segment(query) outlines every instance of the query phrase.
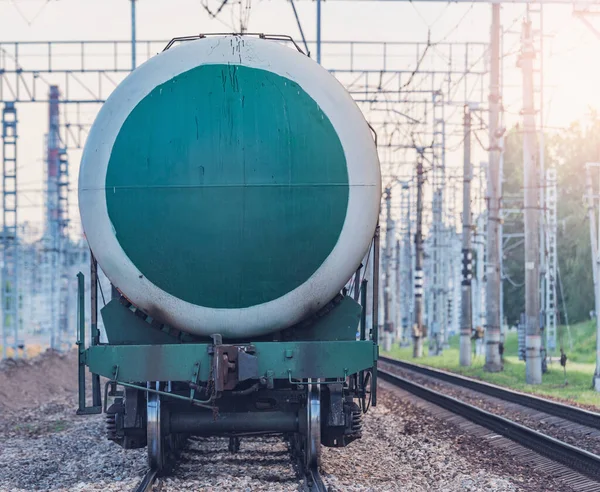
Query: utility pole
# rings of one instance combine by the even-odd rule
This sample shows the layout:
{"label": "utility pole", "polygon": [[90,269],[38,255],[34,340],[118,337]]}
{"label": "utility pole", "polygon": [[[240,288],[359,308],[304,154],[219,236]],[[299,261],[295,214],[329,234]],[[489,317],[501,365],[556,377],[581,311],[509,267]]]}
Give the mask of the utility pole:
{"label": "utility pole", "polygon": [[[557,347],[557,295],[558,273],[557,242],[557,171],[555,167],[549,167],[545,172],[545,194],[542,189],[540,196],[540,209],[546,213],[541,212],[545,218],[546,228],[542,227],[540,236],[541,242],[541,257],[545,264],[545,297],[544,301],[546,346],[547,353],[551,355],[556,353]],[[543,166],[540,158],[540,176],[544,178]],[[545,199],[542,203],[541,197],[545,195]]]}
{"label": "utility pole", "polygon": [[471,117],[469,106],[465,104],[464,113],[464,154],[463,177],[463,216],[462,239],[462,280],[460,346],[460,353],[459,358],[461,366],[471,366],[471,361],[472,307],[471,301],[472,262],[472,257],[471,234],[472,230],[471,217],[471,184],[472,176],[471,153]]}
{"label": "utility pole", "polygon": [[595,165],[592,163],[586,163],[586,190],[588,210],[588,216],[590,227],[591,250],[593,261],[593,281],[595,286],[597,279],[597,274],[595,264],[597,253],[597,242],[596,223],[594,205],[594,197],[591,173],[591,169]]}
{"label": "utility pole", "polygon": [[45,261],[46,266],[44,273],[44,296],[50,304],[47,312],[50,334],[50,347],[55,350],[60,350],[59,341],[59,311],[60,301],[59,290],[61,257],[60,248],[60,238],[61,226],[59,218],[59,192],[60,140],[59,101],[60,95],[58,86],[51,86],[49,94],[50,103],[49,107],[48,134],[46,140],[47,149],[46,162],[46,224],[43,238]]}
{"label": "utility pole", "polygon": [[385,188],[386,220],[386,234],[384,258],[384,264],[385,280],[383,293],[384,293],[384,331],[383,335],[384,339],[384,350],[387,351],[391,350],[391,343],[393,324],[391,321],[391,298],[392,290],[390,280],[392,276],[392,262],[394,238],[394,225],[391,216],[391,186]]}
{"label": "utility pole", "polygon": [[137,65],[136,62],[136,0],[130,0],[131,4],[131,61],[132,65],[131,70],[134,71]]}
{"label": "utility pole", "polygon": [[401,290],[402,282],[401,261],[401,249],[400,240],[397,238],[395,246],[395,256],[394,267],[395,273],[394,277],[395,281],[393,292],[394,292],[395,306],[395,311],[393,319],[394,323],[394,334],[393,338],[394,342],[402,339],[402,326],[403,302]]}
{"label": "utility pole", "polygon": [[596,358],[596,366],[593,381],[593,385],[596,391],[600,391],[600,290],[600,256],[599,252],[597,231],[600,231],[600,212],[598,215],[598,229],[596,229],[596,217],[594,203],[595,200],[591,173],[592,168],[600,169],[600,163],[586,163],[586,192],[588,203],[588,214],[590,226],[590,233],[592,256],[592,266],[594,283],[595,303],[595,310],[597,335]]}
{"label": "utility pole", "polygon": [[417,162],[417,214],[415,240],[415,255],[416,253],[414,285],[415,287],[415,322],[413,326],[413,357],[417,358],[422,357],[423,353],[423,248],[422,227],[423,205],[423,188],[424,182],[423,159],[423,149],[417,149],[418,153]]}
{"label": "utility pole", "polygon": [[[596,327],[597,331],[596,336],[596,367],[594,377],[594,387],[596,391],[600,391],[600,313],[600,248],[598,247],[598,243],[596,240],[596,254],[595,258],[596,264],[595,306],[596,312]],[[600,212],[598,215],[598,231],[600,231]]]}
{"label": "utility pole", "polygon": [[[475,223],[475,231],[473,237],[473,249],[476,260],[474,275],[475,284],[471,285],[472,293],[473,322],[475,329],[486,326],[486,294],[487,290],[486,286],[487,280],[485,274],[485,270],[486,256],[485,252],[487,240],[487,213],[486,211],[487,203],[482,207],[483,200],[478,200],[476,213],[477,217]],[[486,189],[488,166],[488,162],[480,162],[478,173],[478,180],[480,193],[484,193]],[[478,355],[483,355],[484,346],[482,340],[477,340],[474,353]]]}
{"label": "utility pole", "polygon": [[523,23],[522,52],[519,61],[523,74],[523,113],[524,123],[523,146],[524,172],[525,262],[526,346],[526,383],[531,384],[541,384],[542,380],[540,315],[539,237],[540,233],[539,220],[539,200],[540,176],[537,168],[535,122],[535,112],[533,100],[533,60],[535,55],[532,37],[530,21],[528,17]]}
{"label": "utility pole", "polygon": [[412,218],[411,210],[412,206],[409,182],[403,182],[401,190],[400,212],[401,242],[401,268],[397,287],[397,291],[400,296],[402,309],[401,310],[402,317],[401,322],[402,329],[401,336],[401,346],[409,346],[414,317],[413,315],[414,305],[414,275],[413,262],[414,258],[412,246]]}
{"label": "utility pole", "polygon": [[316,33],[316,59],[317,63],[321,64],[321,0],[316,0],[316,5],[317,11],[316,15],[317,17],[316,22],[317,20]]}
{"label": "utility pole", "polygon": [[446,288],[445,281],[445,269],[443,240],[445,233],[443,229],[443,198],[442,191],[444,183],[442,178],[439,187],[436,186],[436,182],[440,177],[440,171],[433,168],[432,173],[433,189],[432,206],[431,243],[431,274],[432,294],[430,300],[432,307],[431,311],[432,315],[428,320],[429,355],[441,355],[442,351],[442,334],[445,327],[445,311],[446,309],[444,292]]}
{"label": "utility pole", "polygon": [[497,372],[502,370],[502,364],[499,349],[501,321],[500,316],[501,282],[500,259],[501,240],[500,233],[500,214],[501,192],[500,157],[501,150],[499,142],[501,134],[499,127],[500,103],[501,99],[500,88],[500,5],[496,3],[492,5],[490,88],[489,103],[489,161],[487,194],[488,204],[487,254],[486,329],[485,335],[486,343],[486,360],[484,370],[491,372]]}

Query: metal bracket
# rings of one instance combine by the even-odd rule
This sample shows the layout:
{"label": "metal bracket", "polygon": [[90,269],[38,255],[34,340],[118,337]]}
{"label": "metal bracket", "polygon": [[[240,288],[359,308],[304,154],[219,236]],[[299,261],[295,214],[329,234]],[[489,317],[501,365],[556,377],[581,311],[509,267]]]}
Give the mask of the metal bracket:
{"label": "metal bracket", "polygon": [[195,396],[195,392],[198,386],[200,374],[200,369],[201,365],[200,361],[199,361],[194,364],[193,374],[190,386],[190,399],[194,400]]}
{"label": "metal bracket", "polygon": [[376,131],[373,126],[369,123],[367,121],[367,124],[373,134],[375,146],[377,149],[378,143],[378,136]]}
{"label": "metal bracket", "polygon": [[163,50],[163,52],[171,48],[175,43],[203,39],[212,36],[236,36],[240,37],[245,36],[254,36],[263,39],[278,41],[288,41],[292,43],[297,50],[297,51],[306,56],[308,56],[290,35],[256,33],[228,33],[223,32],[219,33],[213,33],[201,34],[190,36],[185,36],[172,38]]}
{"label": "metal bracket", "polygon": [[118,366],[115,366],[115,379],[107,381],[105,385],[105,395],[104,404],[105,408],[108,394],[108,387],[111,385],[122,385],[120,386],[136,389],[148,393],[153,393],[172,398],[185,401],[197,406],[210,409],[213,409],[212,403],[214,399],[212,396],[207,400],[197,400],[193,398],[183,396],[176,394],[150,388],[130,383],[119,381],[116,378],[118,374]]}
{"label": "metal bracket", "polygon": [[323,385],[344,384],[345,380],[348,375],[348,369],[344,369],[344,378],[338,378],[334,381],[325,381],[317,380],[317,382],[313,381],[311,382],[295,381],[292,379],[292,375],[291,370],[288,370],[288,381],[292,384],[299,386],[307,386],[312,384]]}
{"label": "metal bracket", "polygon": [[[85,415],[98,414],[102,412],[102,406],[99,393],[94,390],[98,389],[93,383],[93,394],[94,405],[90,406],[86,406],[86,381],[85,374],[86,360],[85,337],[85,294],[84,275],[80,271],[77,275],[78,283],[78,335],[76,344],[78,348],[78,406],[77,415]],[[99,381],[99,376],[92,374],[93,382],[96,377]]]}
{"label": "metal bracket", "polygon": [[256,350],[253,345],[236,345],[222,344],[222,340],[220,335],[212,335],[214,341],[214,345],[208,347],[208,353],[213,356],[212,376],[214,380],[215,391],[220,392],[234,389],[240,381],[259,378],[258,369],[258,360],[256,356],[252,355]]}

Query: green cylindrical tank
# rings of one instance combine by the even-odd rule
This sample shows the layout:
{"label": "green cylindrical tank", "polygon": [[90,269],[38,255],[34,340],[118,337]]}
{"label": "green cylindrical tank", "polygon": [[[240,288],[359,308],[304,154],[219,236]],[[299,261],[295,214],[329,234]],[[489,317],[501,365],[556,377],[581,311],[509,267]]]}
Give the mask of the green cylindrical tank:
{"label": "green cylindrical tank", "polygon": [[345,90],[329,73],[307,57],[273,41],[229,35],[188,42],[156,56],[128,76],[103,106],[90,132],[82,160],[79,185],[79,202],[84,229],[92,250],[111,282],[138,307],[161,321],[200,336],[216,333],[235,338],[266,333],[290,326],[320,308],[338,292],[358,266],[369,245],[377,221],[380,195],[379,163],[370,130],[362,114]]}

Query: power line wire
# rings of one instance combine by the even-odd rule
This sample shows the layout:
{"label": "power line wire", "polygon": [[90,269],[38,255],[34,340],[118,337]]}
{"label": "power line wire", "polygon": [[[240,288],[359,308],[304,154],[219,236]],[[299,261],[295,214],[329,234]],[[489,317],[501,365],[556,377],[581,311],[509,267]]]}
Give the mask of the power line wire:
{"label": "power line wire", "polygon": [[38,10],[30,20],[25,13],[21,9],[15,0],[10,0],[10,2],[21,17],[27,24],[30,27],[41,14],[52,0],[46,0],[45,2]]}

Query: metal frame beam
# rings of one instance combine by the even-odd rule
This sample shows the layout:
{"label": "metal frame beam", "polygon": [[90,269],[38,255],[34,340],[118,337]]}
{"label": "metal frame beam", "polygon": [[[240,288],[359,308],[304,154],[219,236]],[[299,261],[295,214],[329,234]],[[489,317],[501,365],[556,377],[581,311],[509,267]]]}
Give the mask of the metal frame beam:
{"label": "metal frame beam", "polygon": [[[131,71],[132,42],[128,41],[66,41],[26,42],[12,41],[0,42],[0,102],[50,102],[47,96],[49,86],[55,84],[60,86],[63,93],[61,103],[66,104],[102,103],[123,78]],[[435,43],[435,50],[427,51],[432,44],[419,42],[329,41],[321,43],[323,64],[351,90],[358,92],[358,87],[368,95],[377,92],[403,93],[437,75],[440,79],[437,89],[449,94],[459,86],[460,78],[468,74],[482,79],[486,72],[485,62],[488,44],[484,42],[453,43],[447,42]],[[137,62],[145,61],[163,49],[168,42],[164,40],[137,40],[136,44]],[[435,69],[431,66],[432,59],[444,59],[443,68]],[[427,88],[436,85],[435,81],[430,81]],[[484,90],[483,82],[478,80],[480,88]],[[448,85],[440,87],[444,81]]]}
{"label": "metal frame beam", "polygon": [[17,216],[18,206],[17,183],[17,142],[18,138],[17,127],[17,113],[14,103],[5,103],[2,113],[2,181],[3,185],[2,194],[2,213],[3,217],[2,240],[3,252],[1,297],[2,303],[0,314],[2,325],[2,354],[5,359],[8,355],[8,348],[12,349],[12,357],[18,358],[19,338],[18,330],[19,322],[18,249]]}

